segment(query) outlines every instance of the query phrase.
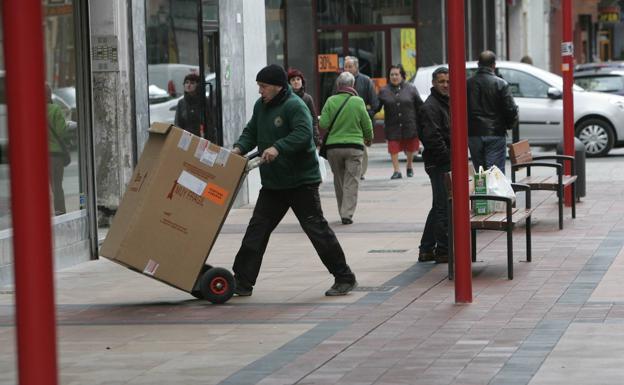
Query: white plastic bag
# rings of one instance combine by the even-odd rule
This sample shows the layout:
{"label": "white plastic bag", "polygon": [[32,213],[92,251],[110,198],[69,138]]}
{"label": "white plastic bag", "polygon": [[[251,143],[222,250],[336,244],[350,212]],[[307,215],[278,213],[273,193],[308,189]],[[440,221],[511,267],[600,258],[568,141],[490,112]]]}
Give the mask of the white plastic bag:
{"label": "white plastic bag", "polygon": [[[511,198],[513,203],[515,200],[515,193],[510,182],[498,167],[494,165],[485,171],[486,178],[487,192],[488,195],[492,195]],[[494,201],[490,201],[490,211],[499,212],[506,212],[506,206],[505,202]]]}
{"label": "white plastic bag", "polygon": [[318,155],[318,149],[316,152],[319,165],[319,169],[321,176],[322,182],[325,182],[327,178],[327,171],[325,161],[326,160]]}

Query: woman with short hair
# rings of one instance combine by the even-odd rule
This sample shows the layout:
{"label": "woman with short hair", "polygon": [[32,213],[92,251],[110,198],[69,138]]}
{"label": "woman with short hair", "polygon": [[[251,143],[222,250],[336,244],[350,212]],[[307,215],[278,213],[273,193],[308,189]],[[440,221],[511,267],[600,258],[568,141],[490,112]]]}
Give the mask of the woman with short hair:
{"label": "woman with short hair", "polygon": [[352,218],[356,208],[360,177],[362,169],[362,162],[365,145],[370,146],[373,136],[372,124],[362,98],[358,96],[357,92],[353,87],[355,79],[350,72],[342,72],[337,79],[337,89],[336,94],[327,99],[322,111],[320,122],[320,127],[329,131],[326,143],[327,157],[334,176],[334,185],[338,207],[342,223],[346,225],[353,223]]}
{"label": "woman with short hair", "polygon": [[401,64],[391,65],[388,71],[388,84],[379,91],[379,109],[384,108],[384,116],[385,124],[384,131],[388,145],[388,151],[391,155],[393,170],[392,179],[402,178],[398,158],[399,152],[403,151],[407,158],[406,174],[408,178],[413,176],[413,168],[412,164],[414,153],[418,152],[420,145],[417,132],[417,113],[423,102],[415,86],[406,80],[406,72]]}

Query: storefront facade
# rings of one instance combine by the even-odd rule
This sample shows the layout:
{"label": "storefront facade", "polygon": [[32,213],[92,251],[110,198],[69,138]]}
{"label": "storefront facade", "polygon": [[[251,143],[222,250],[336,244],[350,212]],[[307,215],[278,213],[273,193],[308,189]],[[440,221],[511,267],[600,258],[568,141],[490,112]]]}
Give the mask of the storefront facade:
{"label": "storefront facade", "polygon": [[[71,157],[71,162],[60,172],[50,172],[51,221],[53,228],[55,251],[55,266],[59,268],[81,261],[87,260],[97,252],[97,233],[94,225],[94,181],[89,171],[92,167],[91,134],[89,59],[88,28],[86,23],[88,12],[85,0],[47,0],[43,2],[44,21],[45,76],[51,91],[50,103],[60,110],[66,125],[48,126],[49,143],[55,135],[60,137]],[[0,288],[12,284],[12,240],[10,194],[10,181],[8,155],[9,150],[5,83],[7,75],[4,70],[4,51],[0,55],[0,205]],[[38,238],[33,233],[33,242]],[[0,46],[4,39],[0,35]]]}
{"label": "storefront facade", "polygon": [[[325,101],[331,94],[335,80],[343,69],[345,55],[358,57],[360,72],[370,76],[378,90],[386,84],[388,68],[394,64],[402,64],[410,80],[419,67],[447,63],[446,0],[265,0],[267,36],[267,63],[300,69],[307,78],[306,91],[315,99],[319,115]],[[505,0],[465,0],[466,38],[466,60],[475,60],[481,51],[488,49],[496,51],[500,58],[507,58]],[[375,142],[384,142],[382,111],[375,118]]]}
{"label": "storefront facade", "polygon": [[[62,110],[66,131],[61,133],[71,155],[71,162],[60,177],[63,191],[50,189],[51,212],[54,237],[55,270],[98,257],[98,246],[105,236],[148,136],[149,122],[158,121],[173,123],[178,102],[183,96],[183,79],[186,73],[197,73],[204,80],[205,102],[202,113],[203,135],[212,141],[230,147],[238,137],[250,116],[257,97],[255,73],[266,64],[264,0],[150,0],[146,1],[118,0],[91,2],[84,0],[44,0],[43,4],[46,59],[46,79],[52,91],[52,102]],[[11,288],[13,271],[9,165],[7,155],[10,148],[7,135],[4,52],[0,53],[0,289]],[[258,189],[258,176],[252,174],[238,194],[238,204],[252,200]]]}

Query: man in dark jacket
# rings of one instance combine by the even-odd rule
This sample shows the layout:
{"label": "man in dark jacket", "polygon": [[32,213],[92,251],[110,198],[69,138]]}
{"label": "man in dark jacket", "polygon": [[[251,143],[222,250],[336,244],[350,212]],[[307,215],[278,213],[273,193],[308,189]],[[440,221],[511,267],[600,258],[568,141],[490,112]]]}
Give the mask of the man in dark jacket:
{"label": "man in dark jacket", "polygon": [[[358,94],[364,101],[370,118],[374,126],[374,122],[373,118],[378,108],[379,101],[375,89],[374,82],[366,75],[359,72],[359,59],[354,56],[346,56],[344,60],[344,70],[350,72],[355,78],[354,87]],[[368,163],[368,153],[365,145],[362,167],[361,179],[365,179]]]}
{"label": "man in dark jacket", "polygon": [[439,67],[433,73],[431,94],[420,108],[419,115],[419,134],[424,146],[423,158],[425,163],[425,170],[430,178],[432,190],[432,205],[427,218],[419,249],[419,262],[425,262],[434,260],[438,263],[448,263],[448,232],[447,191],[444,178],[445,173],[450,171],[451,152],[450,139],[449,94],[449,70],[445,67]]}
{"label": "man in dark jacket", "polygon": [[473,165],[477,171],[481,165],[486,169],[495,164],[504,174],[505,170],[506,131],[513,128],[518,119],[518,110],[507,82],[495,74],[496,55],[491,51],[485,51],[480,54],[477,73],[467,80],[468,114],[468,142]]}
{"label": "man in dark jacket", "polygon": [[324,264],[335,279],[335,283],[324,293],[328,296],[345,295],[357,286],[356,278],[347,264],[343,250],[323,215],[320,202],[319,185],[321,178],[313,140],[311,114],[302,99],[294,94],[288,84],[286,71],[277,65],[269,65],[259,72],[256,79],[261,97],[255,104],[251,118],[233,149],[233,153],[244,154],[258,146],[264,161],[260,168],[262,186],[254,211],[233,266],[236,282],[235,294],[242,296],[251,296],[261,265],[262,259],[272,232],[287,212],[291,208]]}

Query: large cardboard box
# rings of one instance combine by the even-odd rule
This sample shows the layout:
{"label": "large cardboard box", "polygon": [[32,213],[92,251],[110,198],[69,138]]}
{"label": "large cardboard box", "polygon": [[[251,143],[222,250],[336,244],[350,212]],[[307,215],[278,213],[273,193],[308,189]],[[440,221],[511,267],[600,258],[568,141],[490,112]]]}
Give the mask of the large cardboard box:
{"label": "large cardboard box", "polygon": [[125,266],[188,292],[192,291],[195,283],[228,213],[245,172],[246,159],[181,129],[164,123],[155,123],[151,126],[148,140],[101,249],[100,255]]}

